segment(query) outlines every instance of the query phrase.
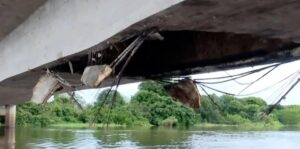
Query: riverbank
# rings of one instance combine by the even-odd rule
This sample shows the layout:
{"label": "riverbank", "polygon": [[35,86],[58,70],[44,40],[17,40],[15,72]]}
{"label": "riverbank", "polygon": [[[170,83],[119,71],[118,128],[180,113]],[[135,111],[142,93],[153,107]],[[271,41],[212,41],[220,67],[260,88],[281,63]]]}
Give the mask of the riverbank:
{"label": "riverbank", "polygon": [[59,123],[55,124],[52,124],[46,127],[55,128],[128,128],[132,127],[145,128],[149,128],[153,126],[154,125],[144,123],[143,125],[132,125],[130,126],[123,124],[124,125],[120,124],[98,124],[82,123]]}
{"label": "riverbank", "polygon": [[[189,127],[181,127],[183,126],[172,127],[173,128],[190,128],[206,130],[221,130],[225,129],[233,131],[235,130],[238,131],[261,131],[280,130],[291,129],[296,130],[300,130],[300,124],[296,125],[284,125],[279,123],[270,125],[271,124],[257,123],[250,123],[239,125],[218,124],[208,123],[198,123],[194,125]],[[170,128],[170,127],[162,126],[154,126],[149,124],[147,125],[139,125],[131,126],[116,124],[96,124],[92,125],[88,123],[59,123],[57,124],[52,124],[46,127],[47,128],[67,128],[76,129],[105,128],[112,128],[110,129],[119,128],[154,128],[152,127],[160,128],[158,127],[165,128]]]}
{"label": "riverbank", "polygon": [[112,128],[123,127],[127,127],[126,125],[114,124],[97,124],[81,123],[60,123],[56,124],[52,124],[49,126],[47,127],[56,128],[102,128],[107,127]]}
{"label": "riverbank", "polygon": [[212,130],[217,129],[215,130],[226,128],[226,129],[235,130],[235,129],[238,130],[250,131],[251,130],[277,130],[281,129],[285,127],[289,127],[289,126],[281,124],[281,123],[268,124],[260,122],[256,123],[248,123],[232,125],[226,124],[221,124],[203,123],[199,123],[193,126],[193,127],[201,129],[208,129]]}

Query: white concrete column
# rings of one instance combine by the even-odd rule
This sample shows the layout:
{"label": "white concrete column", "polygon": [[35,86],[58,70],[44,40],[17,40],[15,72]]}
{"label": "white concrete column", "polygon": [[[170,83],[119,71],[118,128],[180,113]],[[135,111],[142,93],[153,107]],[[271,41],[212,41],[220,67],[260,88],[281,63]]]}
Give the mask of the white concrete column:
{"label": "white concrete column", "polygon": [[15,127],[16,115],[16,105],[6,105],[5,108],[6,112],[5,117],[5,127],[13,128]]}

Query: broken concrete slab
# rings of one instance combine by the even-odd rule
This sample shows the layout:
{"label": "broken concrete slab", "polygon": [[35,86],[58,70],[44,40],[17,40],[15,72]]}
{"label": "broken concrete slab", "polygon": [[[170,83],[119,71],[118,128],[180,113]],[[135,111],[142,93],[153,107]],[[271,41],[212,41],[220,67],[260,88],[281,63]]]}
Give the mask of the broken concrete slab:
{"label": "broken concrete slab", "polygon": [[86,67],[81,78],[82,84],[83,82],[86,86],[94,88],[99,86],[103,80],[104,81],[112,72],[112,68],[108,65],[93,65],[95,66],[90,66]]}
{"label": "broken concrete slab", "polygon": [[200,108],[201,104],[201,100],[199,91],[198,91],[197,87],[191,79],[185,79],[181,80],[177,83],[172,84],[166,87],[167,90],[170,95],[171,96],[176,100],[195,109],[196,109]]}
{"label": "broken concrete slab", "polygon": [[59,81],[53,76],[49,74],[46,74],[41,77],[36,85],[33,90],[33,95],[31,99],[32,102],[40,104],[42,103],[49,98],[52,93],[56,90],[57,86],[59,86]]}

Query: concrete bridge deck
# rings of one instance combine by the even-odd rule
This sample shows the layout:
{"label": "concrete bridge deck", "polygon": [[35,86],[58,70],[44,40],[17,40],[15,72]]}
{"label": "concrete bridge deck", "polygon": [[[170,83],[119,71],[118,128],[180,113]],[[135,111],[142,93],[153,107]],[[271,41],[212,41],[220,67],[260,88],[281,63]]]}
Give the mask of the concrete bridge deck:
{"label": "concrete bridge deck", "polygon": [[[182,75],[246,66],[250,66],[265,63],[289,61],[299,59],[300,53],[300,17],[300,2],[296,0],[237,0],[187,0],[183,1],[179,0],[130,0],[126,1],[120,0],[63,0],[41,1],[29,0],[32,5],[19,5],[20,2],[10,2],[9,7],[1,5],[5,9],[0,14],[16,14],[3,17],[5,22],[18,27],[14,29],[0,26],[0,57],[1,61],[0,66],[1,70],[0,77],[0,105],[17,104],[29,100],[32,95],[32,90],[41,75],[45,74],[47,68],[54,71],[70,82],[75,83],[80,83],[80,78],[84,69],[88,65],[88,57],[90,53],[94,53],[104,55],[97,64],[110,64],[141,31],[151,28],[156,28],[165,39],[161,41],[155,41],[149,40],[144,43],[133,58],[125,72],[124,83],[135,81],[127,78],[137,78]],[[22,13],[23,8],[26,11],[19,21],[11,21],[10,17],[15,17]],[[74,74],[70,73],[68,62],[72,62],[74,69]]]}

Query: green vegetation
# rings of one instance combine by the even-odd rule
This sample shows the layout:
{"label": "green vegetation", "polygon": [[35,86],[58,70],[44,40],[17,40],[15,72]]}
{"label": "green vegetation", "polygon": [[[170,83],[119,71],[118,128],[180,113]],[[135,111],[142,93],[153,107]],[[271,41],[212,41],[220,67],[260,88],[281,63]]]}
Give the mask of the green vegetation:
{"label": "green vegetation", "polygon": [[275,114],[279,121],[280,122],[285,125],[300,125],[300,106],[289,106],[282,108],[279,110],[275,111]]}
{"label": "green vegetation", "polygon": [[210,98],[206,96],[201,97],[201,109],[192,109],[174,100],[169,96],[164,88],[164,84],[153,81],[145,81],[139,86],[139,90],[132,98],[129,103],[126,103],[120,93],[112,90],[108,95],[108,90],[103,91],[97,98],[97,102],[92,105],[85,105],[81,110],[68,96],[56,95],[53,101],[45,105],[39,105],[32,103],[26,103],[17,107],[17,125],[25,126],[29,125],[36,126],[68,127],[75,128],[97,127],[110,126],[108,127],[149,126],[165,126],[169,127],[178,126],[192,126],[203,127],[226,126],[238,126],[250,129],[255,128],[276,128],[288,125],[300,126],[300,106],[278,106],[273,113],[267,116],[263,113],[268,107],[265,101],[257,97],[241,98],[225,95],[219,97],[215,95],[210,95],[219,107],[219,108],[211,102]]}
{"label": "green vegetation", "polygon": [[40,105],[29,102],[22,105],[17,106],[17,125],[21,125],[25,126],[28,125],[41,126],[45,126],[56,123],[72,123],[83,122],[87,122],[85,114],[86,114],[86,111],[82,111],[66,96],[54,96],[55,100],[52,102],[48,104],[44,105]]}
{"label": "green vegetation", "polygon": [[149,123],[156,126],[160,125],[165,120],[171,117],[172,117],[176,120],[178,125],[189,126],[195,124],[197,119],[197,114],[193,109],[189,108],[178,102],[174,101],[171,97],[167,95],[162,85],[158,83],[154,83],[153,81],[147,81],[143,83],[139,86],[140,91],[133,97],[132,98],[131,103],[131,107],[130,109],[134,112],[132,113],[137,113],[141,114],[142,117],[144,117],[149,120]]}

